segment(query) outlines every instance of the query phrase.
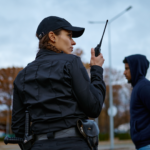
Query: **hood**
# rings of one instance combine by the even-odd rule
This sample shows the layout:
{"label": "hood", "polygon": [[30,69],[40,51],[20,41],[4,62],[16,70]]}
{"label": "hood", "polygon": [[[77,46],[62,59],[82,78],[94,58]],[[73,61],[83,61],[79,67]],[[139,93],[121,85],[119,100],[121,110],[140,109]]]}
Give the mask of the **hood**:
{"label": "hood", "polygon": [[131,82],[132,86],[136,86],[135,85],[138,81],[139,79],[146,76],[147,70],[149,67],[149,62],[145,56],[143,55],[137,54],[135,55],[131,55],[127,57],[125,57],[129,65],[130,70],[131,74]]}

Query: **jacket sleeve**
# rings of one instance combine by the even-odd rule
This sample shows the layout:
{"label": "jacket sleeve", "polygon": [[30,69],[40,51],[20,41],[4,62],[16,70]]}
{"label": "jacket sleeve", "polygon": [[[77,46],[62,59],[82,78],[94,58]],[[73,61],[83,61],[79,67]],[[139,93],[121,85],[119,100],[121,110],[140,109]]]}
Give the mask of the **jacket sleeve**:
{"label": "jacket sleeve", "polygon": [[12,123],[11,127],[14,134],[19,137],[23,137],[25,132],[25,106],[23,104],[23,102],[22,102],[20,97],[19,94],[18,90],[14,82],[13,100],[12,115]]}
{"label": "jacket sleeve", "polygon": [[105,93],[106,89],[105,84],[103,80],[103,75],[102,77],[103,70],[101,67],[97,66],[92,66],[91,69],[91,82],[90,80],[86,70],[81,61],[79,57],[77,57],[73,60],[71,70],[72,81],[73,91],[78,103],[80,107],[87,116],[90,117],[94,118],[98,117],[101,111],[105,97]]}
{"label": "jacket sleeve", "polygon": [[140,93],[140,98],[142,101],[142,102],[144,105],[148,110],[150,113],[150,85],[145,85],[145,86],[141,88]]}

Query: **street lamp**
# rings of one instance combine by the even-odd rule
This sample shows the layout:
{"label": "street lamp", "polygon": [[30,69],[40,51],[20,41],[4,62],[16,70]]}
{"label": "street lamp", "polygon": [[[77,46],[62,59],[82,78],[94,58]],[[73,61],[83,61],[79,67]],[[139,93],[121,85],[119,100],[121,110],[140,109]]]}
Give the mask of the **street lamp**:
{"label": "street lamp", "polygon": [[[109,41],[108,39],[109,44],[108,42],[109,48],[109,99],[110,111],[111,113],[109,114],[113,114],[112,105],[113,107],[113,97],[112,90],[111,75],[111,39],[110,28],[110,24],[115,20],[126,12],[130,10],[132,7],[133,6],[129,6],[129,7],[114,17],[108,21],[108,35]],[[111,143],[110,148],[113,149],[114,149],[114,126],[113,115],[110,115],[110,141]],[[97,23],[105,23],[105,21],[99,21],[97,22],[89,21],[89,23],[94,23],[92,24]]]}

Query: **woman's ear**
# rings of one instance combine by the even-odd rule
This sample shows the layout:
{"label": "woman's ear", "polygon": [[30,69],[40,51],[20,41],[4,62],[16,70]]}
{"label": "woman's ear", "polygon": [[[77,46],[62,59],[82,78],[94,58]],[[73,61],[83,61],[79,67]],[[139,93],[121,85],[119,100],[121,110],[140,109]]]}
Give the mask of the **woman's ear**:
{"label": "woman's ear", "polygon": [[48,34],[49,38],[52,43],[55,43],[56,36],[51,30]]}

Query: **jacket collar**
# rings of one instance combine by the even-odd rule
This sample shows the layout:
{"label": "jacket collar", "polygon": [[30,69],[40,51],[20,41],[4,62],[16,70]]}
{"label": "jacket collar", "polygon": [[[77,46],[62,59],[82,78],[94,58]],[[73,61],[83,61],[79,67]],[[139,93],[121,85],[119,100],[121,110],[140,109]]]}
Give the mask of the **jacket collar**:
{"label": "jacket collar", "polygon": [[[46,54],[47,55],[52,55],[59,54],[51,50],[44,49],[40,49],[36,56],[36,59],[41,56]],[[62,51],[61,53],[63,53]]]}

